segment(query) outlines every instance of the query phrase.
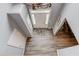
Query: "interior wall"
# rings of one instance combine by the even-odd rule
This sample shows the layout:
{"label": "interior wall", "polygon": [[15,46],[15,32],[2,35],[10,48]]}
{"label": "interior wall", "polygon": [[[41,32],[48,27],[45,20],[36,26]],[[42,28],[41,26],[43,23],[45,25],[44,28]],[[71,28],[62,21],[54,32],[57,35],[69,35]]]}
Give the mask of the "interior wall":
{"label": "interior wall", "polygon": [[60,15],[62,9],[64,4],[62,3],[52,3],[51,11],[50,14],[48,26],[52,28],[53,28],[55,23],[56,23],[56,21]]}
{"label": "interior wall", "polygon": [[[7,45],[7,43],[11,34],[13,30],[13,28],[9,25],[13,25],[13,23],[9,23],[9,22],[7,15],[7,11],[8,13],[11,8],[12,8],[12,4],[3,3],[5,4],[1,3],[0,6],[0,55],[21,55],[22,53],[22,49],[17,48],[13,47]],[[10,18],[10,20],[11,20],[11,19]]]}
{"label": "interior wall", "polygon": [[27,29],[25,30],[28,37],[32,36],[33,32],[32,34],[33,31],[33,28],[30,16],[29,13],[30,15],[28,8],[27,10],[27,6],[24,5],[23,9],[21,11],[21,15],[27,27]]}

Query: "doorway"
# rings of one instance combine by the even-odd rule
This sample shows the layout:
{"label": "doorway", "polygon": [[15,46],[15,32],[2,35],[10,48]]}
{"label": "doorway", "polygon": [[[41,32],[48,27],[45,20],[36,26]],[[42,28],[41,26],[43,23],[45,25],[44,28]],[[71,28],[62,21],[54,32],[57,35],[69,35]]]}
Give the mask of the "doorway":
{"label": "doorway", "polygon": [[49,3],[37,3],[33,4],[27,4],[30,5],[29,8],[31,15],[33,26],[35,28],[48,28],[49,19],[51,8],[51,4]]}
{"label": "doorway", "polygon": [[66,20],[60,29],[55,36],[58,40],[57,39],[58,43],[58,49],[60,49],[73,46],[76,45],[78,45],[78,43],[70,27],[67,21]]}
{"label": "doorway", "polygon": [[33,13],[32,15],[32,19],[34,28],[48,28],[49,15],[49,13],[43,13],[45,12],[41,13]]}

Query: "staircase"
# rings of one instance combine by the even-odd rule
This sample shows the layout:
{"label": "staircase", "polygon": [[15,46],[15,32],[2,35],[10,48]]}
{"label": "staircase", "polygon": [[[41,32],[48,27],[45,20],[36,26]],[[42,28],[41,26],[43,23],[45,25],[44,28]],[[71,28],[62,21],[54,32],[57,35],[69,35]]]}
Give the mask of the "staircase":
{"label": "staircase", "polygon": [[[62,43],[64,38],[65,42],[64,44],[63,42],[63,45],[59,45],[59,49],[57,50],[57,54],[61,56],[75,56],[79,55],[79,50],[78,52],[79,49],[78,42],[77,42],[75,37],[74,36],[74,35],[71,30],[67,23],[68,22],[65,22],[61,29],[59,31],[56,36],[60,39],[61,39]],[[65,45],[65,43],[68,43],[68,46],[62,46]],[[72,44],[69,43],[72,42]]]}
{"label": "staircase", "polygon": [[56,44],[57,42],[57,49],[60,49],[73,46],[76,45],[78,45],[78,43],[74,36],[74,35],[71,30],[66,21],[61,28],[55,36]]}

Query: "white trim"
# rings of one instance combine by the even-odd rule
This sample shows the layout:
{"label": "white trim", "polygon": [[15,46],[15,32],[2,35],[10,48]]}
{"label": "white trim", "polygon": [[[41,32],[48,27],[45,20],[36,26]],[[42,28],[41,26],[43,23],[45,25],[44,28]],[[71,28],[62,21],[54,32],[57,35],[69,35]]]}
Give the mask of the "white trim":
{"label": "white trim", "polygon": [[48,24],[49,16],[49,14],[46,15],[46,20],[45,24]]}
{"label": "white trim", "polygon": [[33,13],[50,13],[50,10],[30,10],[32,14]]}
{"label": "white trim", "polygon": [[60,20],[57,24],[56,22],[54,29],[53,27],[53,32],[55,36],[57,33],[63,25],[66,20],[64,19],[62,20]]}
{"label": "white trim", "polygon": [[58,49],[57,52],[57,56],[60,56],[59,51]]}
{"label": "white trim", "polygon": [[31,15],[32,17],[33,24],[36,24],[35,18],[34,14]]}

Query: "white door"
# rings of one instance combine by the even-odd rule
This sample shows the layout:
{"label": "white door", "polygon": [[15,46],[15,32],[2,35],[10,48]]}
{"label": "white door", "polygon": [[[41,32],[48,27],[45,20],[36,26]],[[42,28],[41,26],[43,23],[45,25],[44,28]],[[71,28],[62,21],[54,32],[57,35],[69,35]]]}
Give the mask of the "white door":
{"label": "white door", "polygon": [[49,12],[42,12],[38,11],[40,12],[35,12],[31,14],[33,22],[34,29],[35,28],[48,28],[48,24],[49,16]]}

